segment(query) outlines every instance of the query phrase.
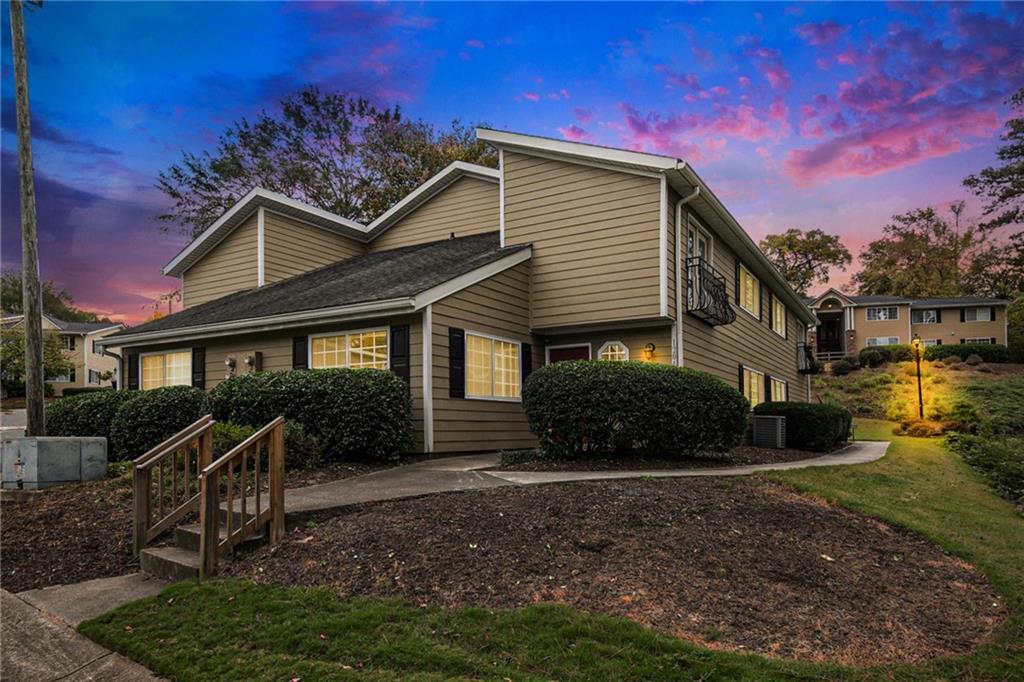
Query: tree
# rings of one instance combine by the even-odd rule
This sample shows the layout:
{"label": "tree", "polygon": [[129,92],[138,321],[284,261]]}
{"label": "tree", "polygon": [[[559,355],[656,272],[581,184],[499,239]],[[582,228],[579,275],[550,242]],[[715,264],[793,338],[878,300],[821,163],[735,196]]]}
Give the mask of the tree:
{"label": "tree", "polygon": [[[61,320],[79,322],[112,322],[109,318],[99,316],[94,313],[76,307],[72,295],[65,290],[60,288],[51,280],[41,282],[42,311],[46,314]],[[0,302],[5,313],[22,314],[21,287],[22,272],[16,270],[6,270],[0,276]]]}
{"label": "tree", "polygon": [[836,267],[844,271],[852,261],[852,256],[836,235],[830,235],[817,228],[804,232],[798,229],[790,229],[782,234],[770,234],[760,241],[760,247],[794,289],[801,295],[806,295],[809,288],[817,282],[828,282],[830,269]]}
{"label": "tree", "polygon": [[398,108],[382,109],[365,100],[310,87],[283,99],[276,114],[261,113],[253,122],[243,118],[230,125],[219,137],[215,153],[184,153],[181,161],[160,173],[157,187],[174,202],[170,211],[158,217],[166,223],[179,225],[186,234],[197,235],[254,187],[265,188],[362,223],[371,221],[450,162],[460,160],[496,167],[497,155],[473,136],[472,129],[454,121],[449,129],[440,131],[428,123],[406,120]]}
{"label": "tree", "polygon": [[987,202],[982,214],[990,218],[982,225],[988,229],[1024,223],[1024,86],[1007,100],[1018,116],[1006,121],[1006,129],[1001,139],[1006,143],[997,149],[997,157],[1003,164],[997,167],[986,167],[980,173],[969,175],[962,183],[969,188],[980,198]]}
{"label": "tree", "polygon": [[1007,308],[1007,320],[1008,344],[1011,362],[1024,363],[1024,293],[1018,293],[1012,302]]}
{"label": "tree", "polygon": [[891,295],[919,298],[966,295],[970,293],[964,275],[976,258],[985,253],[988,246],[987,232],[972,223],[964,224],[962,219],[964,207],[963,202],[957,202],[951,207],[952,222],[941,216],[932,208],[915,209],[906,213],[894,215],[891,223],[883,227],[883,237],[868,244],[859,254],[862,269],[853,276],[852,280],[861,295]]}
{"label": "tree", "polygon": [[[25,387],[25,356],[26,336],[23,328],[21,326],[0,332],[0,377],[5,392],[21,392]],[[42,345],[43,355],[42,359],[43,375],[45,379],[51,379],[68,374],[75,368],[75,364],[69,354],[65,351],[59,335],[54,332],[44,332]]]}
{"label": "tree", "polygon": [[968,294],[1006,299],[1011,299],[1024,290],[1024,232],[1018,232],[1007,239],[995,241],[973,258],[964,275],[964,289]]}

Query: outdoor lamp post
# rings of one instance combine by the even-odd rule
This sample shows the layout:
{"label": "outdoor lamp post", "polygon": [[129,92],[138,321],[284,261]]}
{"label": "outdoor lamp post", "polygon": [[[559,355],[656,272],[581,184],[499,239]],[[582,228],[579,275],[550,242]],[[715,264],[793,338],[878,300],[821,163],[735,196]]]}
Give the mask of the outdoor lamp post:
{"label": "outdoor lamp post", "polygon": [[915,334],[911,343],[914,354],[916,364],[916,368],[918,395],[919,418],[923,420],[924,418],[921,370],[922,341],[917,333]]}

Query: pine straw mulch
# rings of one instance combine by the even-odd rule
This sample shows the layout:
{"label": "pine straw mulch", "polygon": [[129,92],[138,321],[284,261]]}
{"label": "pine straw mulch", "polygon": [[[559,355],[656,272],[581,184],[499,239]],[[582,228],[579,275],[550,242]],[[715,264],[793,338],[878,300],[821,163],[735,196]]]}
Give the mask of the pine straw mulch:
{"label": "pine straw mulch", "polygon": [[673,479],[561,484],[490,489],[374,504],[311,528],[296,528],[275,548],[262,548],[225,565],[225,573],[281,585],[330,586],[344,596],[401,596],[413,604],[434,603],[446,606],[515,607],[540,602],[559,602],[584,610],[623,616],[674,635],[715,648],[753,651],[773,656],[861,665],[917,660],[967,652],[986,639],[1007,611],[1002,600],[978,571],[915,534],[755,479]]}
{"label": "pine straw mulch", "polygon": [[[516,452],[516,460],[488,469],[502,471],[615,471],[638,470],[665,470],[732,467],[737,466],[782,463],[814,458],[830,453],[813,452],[788,448],[778,449],[749,446],[737,446],[726,452],[694,457],[678,458],[648,458],[630,455],[601,458],[555,459],[541,457],[535,452]],[[830,454],[835,454],[848,445],[844,443]]]}

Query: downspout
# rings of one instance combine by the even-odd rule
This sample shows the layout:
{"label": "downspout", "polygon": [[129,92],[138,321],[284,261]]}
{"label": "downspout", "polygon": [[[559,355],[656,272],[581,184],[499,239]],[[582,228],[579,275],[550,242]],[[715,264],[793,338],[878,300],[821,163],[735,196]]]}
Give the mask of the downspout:
{"label": "downspout", "polygon": [[687,294],[683,286],[682,269],[682,207],[700,195],[700,187],[696,186],[691,194],[678,200],[675,209],[675,270],[676,292],[676,320],[675,324],[677,352],[677,365],[683,366],[683,300]]}

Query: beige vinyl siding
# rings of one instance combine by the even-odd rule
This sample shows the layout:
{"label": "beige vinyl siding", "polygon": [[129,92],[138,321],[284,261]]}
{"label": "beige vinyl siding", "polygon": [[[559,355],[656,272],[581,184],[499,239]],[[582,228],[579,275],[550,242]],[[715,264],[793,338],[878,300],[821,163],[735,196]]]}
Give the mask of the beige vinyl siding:
{"label": "beige vinyl siding", "polygon": [[432,306],[433,384],[433,423],[435,452],[450,452],[492,450],[497,447],[514,448],[534,447],[537,441],[530,431],[520,402],[449,398],[449,328],[456,328],[533,344],[533,366],[538,367],[542,362],[542,350],[530,336],[529,323],[530,263],[523,263],[439,301]]}
{"label": "beige vinyl siding", "polygon": [[[1003,306],[995,306],[995,321],[987,322],[960,322],[960,308],[942,308],[942,322],[929,324],[917,323],[912,325],[912,333],[916,333],[923,339],[940,339],[943,345],[960,344],[960,339],[975,338],[995,338],[997,344],[1006,344],[1006,335],[1005,316],[1007,308]],[[990,306],[966,306],[970,307],[992,307]]]}
{"label": "beige vinyl siding", "polygon": [[499,231],[499,188],[498,183],[465,176],[454,182],[386,230],[370,243],[370,251],[378,251],[446,239],[453,231],[457,237]]}
{"label": "beige vinyl siding", "polygon": [[[899,316],[897,320],[882,320],[868,321],[866,317],[867,307],[894,307],[891,305],[881,304],[854,308],[854,342],[849,350],[858,350],[867,346],[867,339],[871,337],[898,337],[900,343],[905,344],[910,342],[909,334],[910,330],[910,309],[908,304],[896,305]],[[957,320],[960,312],[956,312]]]}
{"label": "beige vinyl siding", "polygon": [[[787,310],[788,339],[783,338],[770,329],[767,309],[761,321],[740,308],[736,302],[735,269],[735,254],[713,230],[713,269],[724,277],[730,302],[736,313],[736,320],[732,324],[712,326],[686,313],[683,318],[683,366],[707,372],[722,379],[732,386],[739,388],[739,365],[741,364],[788,382],[790,400],[808,401],[806,377],[797,372],[797,346],[800,340],[800,322],[792,310]],[[766,284],[762,282],[762,308],[768,305],[768,292]]]}
{"label": "beige vinyl siding", "polygon": [[239,291],[257,286],[258,232],[256,212],[182,274],[183,307],[191,307]]}
{"label": "beige vinyl siding", "polygon": [[660,183],[657,179],[505,151],[504,156],[505,210],[505,244],[533,243],[533,282],[532,327],[538,328],[656,317],[660,315],[659,260]]}
{"label": "beige vinyl siding", "polygon": [[270,211],[264,211],[264,282],[268,284],[312,270],[353,256],[362,255],[365,251],[364,245],[354,240]]}
{"label": "beige vinyl siding", "polygon": [[591,344],[591,359],[597,360],[600,349],[606,343],[616,341],[625,344],[629,351],[629,361],[645,361],[644,347],[649,343],[656,344],[652,362],[664,364],[672,364],[671,342],[671,327],[662,327],[616,330],[582,333],[551,335],[543,339],[545,346],[581,345]]}

